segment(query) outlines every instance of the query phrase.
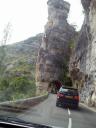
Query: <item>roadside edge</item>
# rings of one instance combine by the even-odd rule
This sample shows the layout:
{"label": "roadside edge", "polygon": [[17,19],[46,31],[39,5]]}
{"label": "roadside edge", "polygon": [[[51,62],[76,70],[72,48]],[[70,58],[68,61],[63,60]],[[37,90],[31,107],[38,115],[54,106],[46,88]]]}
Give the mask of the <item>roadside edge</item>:
{"label": "roadside edge", "polygon": [[83,103],[78,103],[82,106],[83,106],[88,109],[91,110],[91,111],[96,113],[96,109],[94,107],[90,107]]}

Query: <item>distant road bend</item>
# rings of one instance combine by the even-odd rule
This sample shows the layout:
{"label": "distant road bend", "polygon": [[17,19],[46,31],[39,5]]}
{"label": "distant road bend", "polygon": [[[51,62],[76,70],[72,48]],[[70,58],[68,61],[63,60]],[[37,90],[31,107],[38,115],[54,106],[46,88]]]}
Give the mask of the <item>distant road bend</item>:
{"label": "distant road bend", "polygon": [[82,106],[80,106],[78,110],[74,110],[59,108],[61,107],[56,107],[56,95],[54,95],[50,94],[47,100],[44,101],[38,105],[34,107],[33,107],[29,110],[24,113],[19,115],[18,117],[26,121],[38,123],[48,125],[59,127],[66,128],[96,128],[96,113],[91,111],[87,109]]}

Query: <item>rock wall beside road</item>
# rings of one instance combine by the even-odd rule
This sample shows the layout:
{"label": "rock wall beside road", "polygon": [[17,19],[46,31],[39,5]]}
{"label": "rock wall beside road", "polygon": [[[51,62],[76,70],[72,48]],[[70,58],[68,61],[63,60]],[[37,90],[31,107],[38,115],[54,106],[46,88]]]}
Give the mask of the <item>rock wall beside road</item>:
{"label": "rock wall beside road", "polygon": [[45,26],[45,30],[44,37],[43,35],[41,46],[38,55],[36,66],[36,84],[38,88],[38,93],[43,90],[47,90],[49,83],[55,80],[59,80],[62,70],[63,70],[62,65],[66,56],[68,55],[68,48],[69,42],[73,37],[75,33],[75,31],[73,27],[68,24],[67,19],[70,7],[70,4],[62,0],[50,0],[47,2],[48,6],[48,21],[46,25]]}
{"label": "rock wall beside road", "polygon": [[[83,101],[83,102],[93,106],[96,106],[96,1],[94,0],[81,0],[84,9],[85,17],[84,22],[82,28],[80,32],[79,37],[75,51],[75,56],[73,60],[71,61],[73,64],[73,68],[71,68],[71,72],[73,72],[77,69],[78,69],[75,75],[75,77],[76,79],[73,78],[74,84],[74,86],[79,86],[79,88],[81,92],[81,101]],[[78,77],[78,74],[82,74],[80,75]]]}

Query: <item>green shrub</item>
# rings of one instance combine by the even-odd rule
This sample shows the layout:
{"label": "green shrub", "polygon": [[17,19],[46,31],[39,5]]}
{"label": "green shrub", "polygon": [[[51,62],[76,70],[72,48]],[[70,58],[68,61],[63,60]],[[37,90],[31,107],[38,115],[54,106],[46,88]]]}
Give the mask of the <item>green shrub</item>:
{"label": "green shrub", "polygon": [[9,83],[8,79],[2,78],[0,80],[0,90],[4,90],[9,87]]}
{"label": "green shrub", "polygon": [[1,79],[0,84],[0,101],[13,100],[19,99],[32,97],[35,96],[36,89],[35,82],[34,80],[31,80],[24,76],[22,78],[22,76],[20,77],[16,77],[4,79]]}

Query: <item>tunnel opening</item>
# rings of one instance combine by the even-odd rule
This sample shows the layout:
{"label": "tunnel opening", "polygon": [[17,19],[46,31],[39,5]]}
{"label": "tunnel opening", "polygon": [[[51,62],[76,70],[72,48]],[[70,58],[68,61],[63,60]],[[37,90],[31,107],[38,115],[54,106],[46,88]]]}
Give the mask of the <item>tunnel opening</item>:
{"label": "tunnel opening", "polygon": [[57,93],[62,85],[62,83],[58,80],[54,80],[50,82],[48,88],[48,92],[55,94],[57,94]]}

